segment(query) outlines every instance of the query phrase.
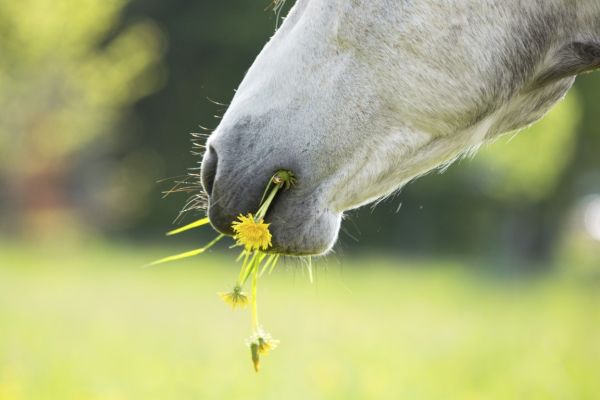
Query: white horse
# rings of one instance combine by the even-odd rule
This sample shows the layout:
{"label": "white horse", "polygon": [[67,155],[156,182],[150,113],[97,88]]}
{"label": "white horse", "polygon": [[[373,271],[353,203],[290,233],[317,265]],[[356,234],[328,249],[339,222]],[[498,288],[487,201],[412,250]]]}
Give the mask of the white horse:
{"label": "white horse", "polygon": [[238,89],[222,121],[208,141],[202,168],[203,185],[209,196],[209,217],[216,229],[231,234],[230,224],[236,216],[256,209],[266,182],[275,170],[283,168],[295,171],[300,184],[279,196],[266,219],[272,223],[274,251],[289,254],[319,254],[327,252],[336,241],[343,212],[390,194],[412,179],[452,160],[505,132],[517,130],[541,118],[571,88],[576,75],[600,67],[600,0],[298,0],[282,25],[257,58]]}

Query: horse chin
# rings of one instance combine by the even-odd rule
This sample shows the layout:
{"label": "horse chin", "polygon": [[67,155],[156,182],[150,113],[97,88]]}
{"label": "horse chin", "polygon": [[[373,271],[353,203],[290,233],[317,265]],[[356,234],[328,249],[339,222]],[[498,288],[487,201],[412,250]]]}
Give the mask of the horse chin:
{"label": "horse chin", "polygon": [[275,214],[271,220],[272,242],[272,247],[268,252],[294,256],[300,256],[323,255],[329,252],[332,248],[337,240],[341,222],[341,214],[331,213],[327,211],[311,215],[306,214],[303,216],[297,211],[291,211],[297,213],[301,220],[293,219],[297,222],[286,224],[277,222],[283,216]]}

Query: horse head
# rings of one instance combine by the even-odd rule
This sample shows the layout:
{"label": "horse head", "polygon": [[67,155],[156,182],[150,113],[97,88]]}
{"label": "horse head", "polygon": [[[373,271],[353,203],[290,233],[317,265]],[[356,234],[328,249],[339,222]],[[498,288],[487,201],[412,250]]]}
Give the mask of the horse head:
{"label": "horse head", "polygon": [[231,223],[237,216],[256,209],[268,178],[278,169],[289,169],[296,173],[299,185],[279,196],[267,216],[273,231],[273,251],[289,254],[322,254],[335,244],[343,213],[390,194],[412,179],[449,162],[505,132],[517,130],[541,118],[571,88],[576,75],[600,67],[600,4],[595,0],[452,0],[448,1],[324,0],[298,0],[281,26],[256,59],[240,85],[220,125],[209,138],[202,166],[202,181],[209,198],[209,218],[218,230],[231,235]]}

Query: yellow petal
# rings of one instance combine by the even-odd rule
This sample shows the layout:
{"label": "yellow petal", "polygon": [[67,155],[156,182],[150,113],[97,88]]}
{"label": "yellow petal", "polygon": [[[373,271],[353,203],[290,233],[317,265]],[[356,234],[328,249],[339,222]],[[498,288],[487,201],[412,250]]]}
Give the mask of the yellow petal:
{"label": "yellow petal", "polygon": [[232,227],[235,233],[234,237],[238,243],[243,245],[247,251],[260,250],[265,250],[271,247],[271,242],[272,236],[269,229],[269,224],[264,223],[263,219],[256,221],[250,213],[248,216],[239,215],[238,220],[233,222]]}

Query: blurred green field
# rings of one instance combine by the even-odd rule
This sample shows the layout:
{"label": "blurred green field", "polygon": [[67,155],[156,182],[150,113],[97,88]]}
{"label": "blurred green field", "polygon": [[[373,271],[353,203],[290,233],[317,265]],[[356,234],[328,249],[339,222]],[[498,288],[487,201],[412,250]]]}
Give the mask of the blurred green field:
{"label": "blurred green field", "polygon": [[429,265],[382,259],[330,259],[317,265],[316,283],[310,284],[304,271],[292,263],[260,282],[260,318],[272,334],[281,341],[280,347],[264,358],[262,372],[254,374],[244,339],[250,335],[249,313],[229,310],[214,293],[230,287],[238,267],[226,255],[212,255],[165,267],[140,268],[145,263],[174,250],[101,245],[78,249],[53,250],[5,244],[0,247],[0,400],[33,399],[401,399],[597,399],[600,394],[600,289],[561,277],[526,282],[496,282],[468,273],[459,265]]}

